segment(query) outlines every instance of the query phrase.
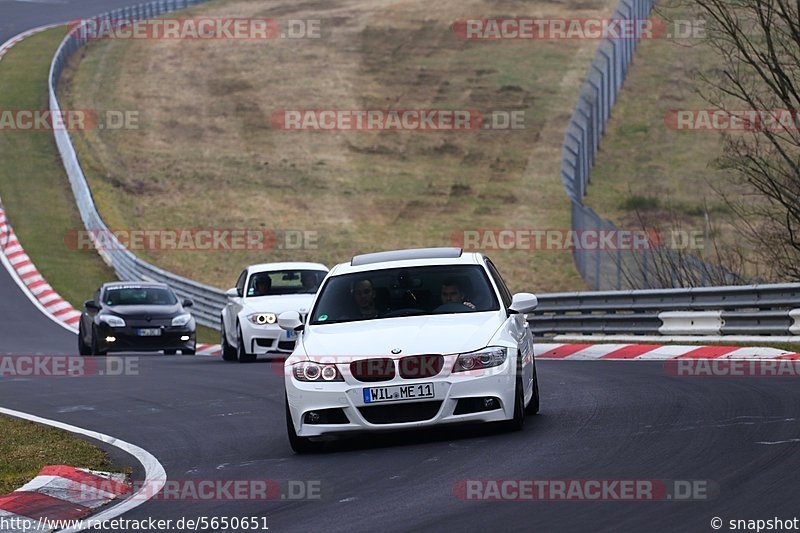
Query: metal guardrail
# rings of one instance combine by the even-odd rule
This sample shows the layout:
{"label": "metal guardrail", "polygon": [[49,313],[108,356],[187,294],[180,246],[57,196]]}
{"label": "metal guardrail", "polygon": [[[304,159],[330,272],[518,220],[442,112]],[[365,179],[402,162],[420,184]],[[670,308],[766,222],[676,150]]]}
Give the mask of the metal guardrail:
{"label": "metal guardrail", "polygon": [[800,335],[800,284],[778,284],[772,285],[737,286],[680,289],[590,292],[545,294],[539,296],[539,307],[527,317],[535,336],[579,334],[679,335],[766,335],[785,336]]}
{"label": "metal guardrail", "polygon": [[[196,303],[191,310],[198,323],[215,328],[219,328],[219,314],[226,301],[224,292],[216,288],[202,284],[166,271],[141,260],[110,236],[112,244],[101,251],[101,256],[114,270],[120,279],[126,281],[155,281],[167,283],[183,298],[191,298]],[[81,31],[86,24],[123,24],[127,21],[151,18],[202,3],[207,0],[160,0],[145,4],[114,10],[86,20],[72,30],[59,47],[52,61],[49,76],[49,96],[50,110],[54,115],[61,111],[56,92],[59,79],[68,59],[87,42],[86,35],[91,35],[90,31]],[[83,222],[90,235],[112,235],[97,210],[89,187],[67,130],[55,129],[55,138]]]}

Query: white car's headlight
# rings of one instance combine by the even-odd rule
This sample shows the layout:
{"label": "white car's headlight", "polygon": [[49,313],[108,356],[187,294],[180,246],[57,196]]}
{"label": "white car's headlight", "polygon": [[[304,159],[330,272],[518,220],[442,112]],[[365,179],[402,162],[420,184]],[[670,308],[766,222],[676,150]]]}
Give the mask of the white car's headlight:
{"label": "white car's headlight", "polygon": [[248,320],[257,325],[264,325],[273,324],[277,322],[277,315],[274,313],[256,313],[248,316]]}
{"label": "white car's headlight", "polygon": [[298,381],[311,382],[324,382],[345,381],[339,372],[335,365],[329,364],[320,364],[309,361],[293,364],[293,375]]}
{"label": "white car's headlight", "polygon": [[179,327],[184,326],[189,323],[192,317],[190,313],[184,313],[173,318],[171,324],[174,327]]}
{"label": "white car's headlight", "polygon": [[126,324],[123,318],[113,315],[100,315],[99,318],[100,321],[103,322],[112,327],[125,327]]}
{"label": "white car's headlight", "polygon": [[490,347],[482,350],[459,355],[454,366],[453,372],[462,372],[478,370],[502,365],[506,361],[507,355],[507,349],[503,347]]}

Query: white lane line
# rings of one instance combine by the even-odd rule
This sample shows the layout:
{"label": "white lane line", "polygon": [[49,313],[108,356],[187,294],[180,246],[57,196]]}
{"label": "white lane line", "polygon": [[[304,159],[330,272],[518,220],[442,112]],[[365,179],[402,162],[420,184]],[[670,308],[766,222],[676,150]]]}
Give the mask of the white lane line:
{"label": "white lane line", "polygon": [[757,442],[757,444],[766,445],[786,444],[787,443],[800,443],[800,438],[795,438],[793,439],[784,440],[778,441],[765,441]]}
{"label": "white lane line", "polygon": [[[0,407],[0,413],[10,416],[53,427],[92,438],[120,449],[135,457],[143,465],[145,472],[145,478],[141,489],[125,500],[91,517],[94,523],[110,520],[145,503],[158,494],[165,484],[167,477],[164,467],[151,453],[135,445],[108,435],[57,421],[44,418],[18,411]],[[81,529],[75,528],[60,529],[60,533],[77,533]]]}

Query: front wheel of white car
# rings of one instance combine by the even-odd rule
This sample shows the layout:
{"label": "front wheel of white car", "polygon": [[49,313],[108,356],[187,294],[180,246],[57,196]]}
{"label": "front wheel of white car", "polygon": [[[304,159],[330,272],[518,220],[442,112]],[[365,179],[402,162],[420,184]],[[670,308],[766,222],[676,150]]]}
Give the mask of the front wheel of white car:
{"label": "front wheel of white car", "polygon": [[257,357],[255,354],[251,354],[247,353],[241,328],[242,327],[238,327],[237,350],[237,356],[240,363],[251,362],[255,361]]}
{"label": "front wheel of white car", "polygon": [[285,402],[286,420],[288,440],[293,451],[298,454],[305,454],[314,453],[320,451],[322,447],[322,443],[315,442],[306,437],[301,437],[297,435],[291,416],[287,398],[285,398]]}
{"label": "front wheel of white car", "polygon": [[533,394],[531,399],[528,405],[525,409],[525,415],[534,415],[538,413],[540,408],[540,399],[538,381],[536,369],[534,362],[533,375]]}
{"label": "front wheel of white car", "polygon": [[220,341],[222,352],[222,359],[225,361],[235,361],[237,358],[237,353],[236,349],[229,344],[226,337],[225,330],[224,321],[221,321],[221,337]]}
{"label": "front wheel of white car", "polygon": [[504,423],[504,428],[509,431],[519,431],[523,429],[525,418],[524,393],[522,378],[518,376],[517,378],[515,387],[513,417]]}

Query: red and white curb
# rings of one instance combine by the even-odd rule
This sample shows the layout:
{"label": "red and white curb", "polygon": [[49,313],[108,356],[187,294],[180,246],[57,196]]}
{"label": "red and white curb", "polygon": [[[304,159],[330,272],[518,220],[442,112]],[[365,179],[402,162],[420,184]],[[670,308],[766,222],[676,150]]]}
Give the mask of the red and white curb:
{"label": "red and white curb", "polygon": [[29,531],[54,531],[53,521],[78,520],[86,517],[100,507],[116,499],[131,493],[132,489],[124,474],[114,474],[60,465],[44,467],[36,477],[22,487],[8,495],[0,496],[0,532],[5,533]]}
{"label": "red and white curb", "polygon": [[213,344],[203,344],[201,345],[197,345],[196,350],[196,355],[215,356],[221,356],[221,346]]}
{"label": "red and white curb", "polygon": [[723,346],[692,346],[645,344],[535,344],[535,353],[538,359],[547,360],[619,360],[660,361],[676,359],[726,359],[747,360],[760,359],[765,360],[800,359],[800,354],[774,348]]}
{"label": "red and white curb", "polygon": [[77,332],[77,325],[82,314],[65,300],[52,288],[38,271],[28,255],[26,254],[6,216],[0,199],[0,255],[4,256],[2,263],[34,303],[38,303],[41,309],[52,319],[69,329]]}

